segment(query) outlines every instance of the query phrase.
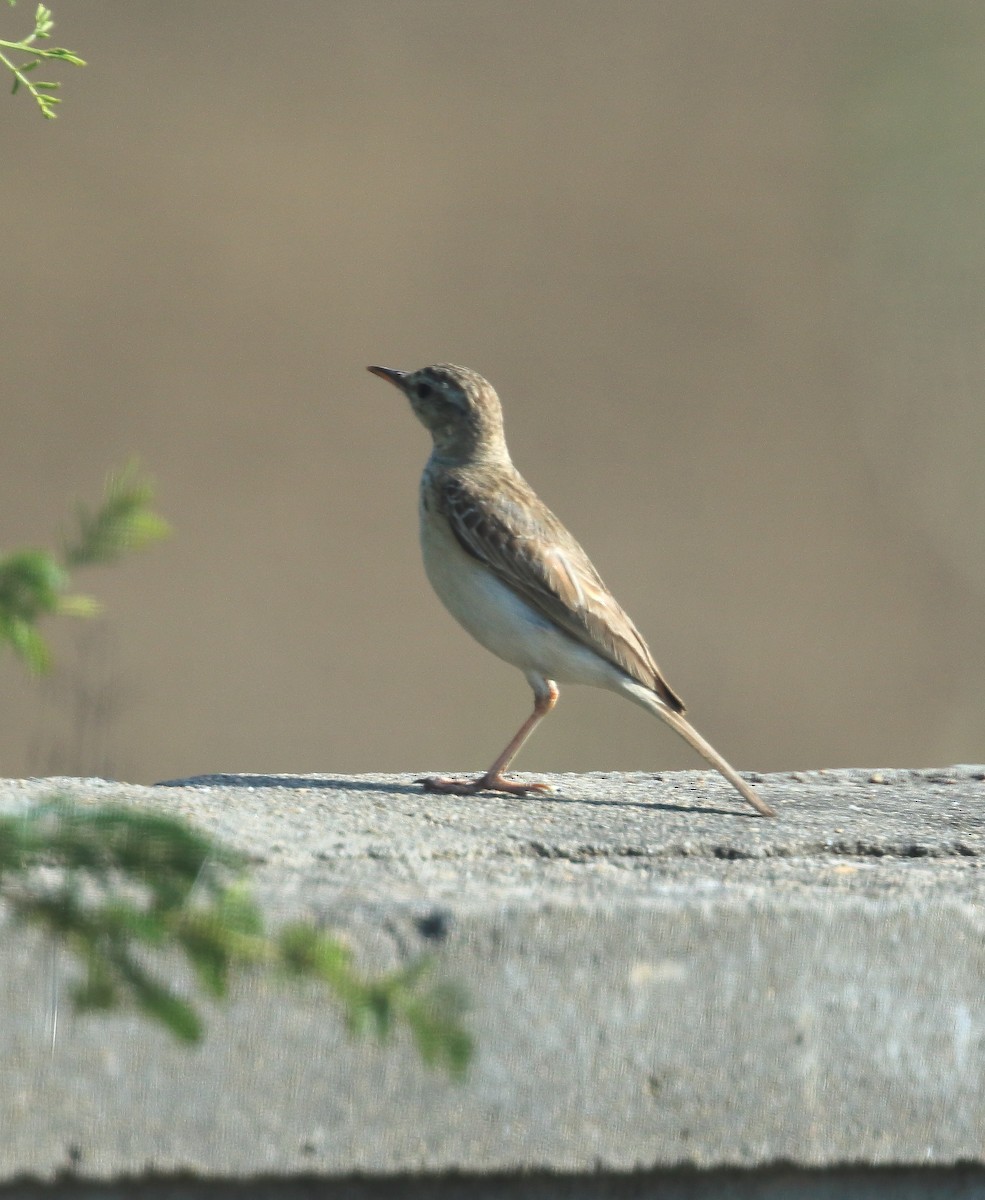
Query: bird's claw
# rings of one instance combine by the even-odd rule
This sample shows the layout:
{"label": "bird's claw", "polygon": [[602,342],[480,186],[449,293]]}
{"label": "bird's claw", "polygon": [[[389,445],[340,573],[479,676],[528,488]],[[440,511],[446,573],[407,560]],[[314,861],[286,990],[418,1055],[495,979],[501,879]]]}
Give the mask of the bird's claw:
{"label": "bird's claw", "polygon": [[524,782],[507,780],[503,775],[493,776],[488,774],[472,780],[435,777],[422,778],[415,781],[421,784],[426,792],[459,795],[471,795],[486,791],[503,793],[522,796],[532,792],[541,793],[549,793],[553,790],[547,782],[536,781]]}

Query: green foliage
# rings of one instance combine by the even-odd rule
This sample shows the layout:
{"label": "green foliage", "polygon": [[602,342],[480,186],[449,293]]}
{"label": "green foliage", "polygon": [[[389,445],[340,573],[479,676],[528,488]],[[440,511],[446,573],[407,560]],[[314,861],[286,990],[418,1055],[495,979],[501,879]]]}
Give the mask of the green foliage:
{"label": "green foliage", "polygon": [[50,555],[42,551],[24,550],[0,558],[0,642],[6,642],[27,664],[31,670],[40,673],[49,667],[50,658],[47,646],[35,626],[41,617],[59,610],[67,580],[66,573]]}
{"label": "green foliage", "polygon": [[443,1067],[455,1079],[463,1076],[472,1055],[473,1043],[461,1020],[465,1006],[464,996],[459,990],[447,984],[426,985],[430,964],[426,958],[419,959],[406,968],[374,980],[363,978],[355,972],[350,951],[346,946],[305,924],[298,923],[284,927],[277,936],[278,964],[294,976],[312,975],[326,983],[341,1002],[348,1031],[355,1036],[372,1032],[381,1040],[387,1039],[396,1025],[401,1022],[409,1029],[421,1058],[429,1065]]}
{"label": "green foliage", "polygon": [[[0,40],[0,62],[10,70],[13,76],[12,95],[22,86],[33,96],[45,118],[54,119],[57,115],[53,107],[62,101],[52,94],[61,87],[58,82],[34,80],[28,77],[44,60],[54,60],[85,67],[85,61],[72,52],[63,48],[44,48],[36,45],[36,41],[50,38],[54,23],[51,11],[40,3],[35,11],[35,27],[32,33],[19,41]],[[24,56],[18,64],[12,56]],[[14,7],[16,0],[8,0],[9,7]]]}
{"label": "green foliage", "polygon": [[[113,805],[85,809],[56,800],[18,816],[0,818],[0,894],[15,921],[39,927],[70,950],[84,971],[72,993],[78,1011],[107,1011],[133,1006],[189,1044],[202,1040],[203,1022],[191,999],[152,970],[153,952],[181,951],[203,991],[219,1000],[227,994],[232,974],[252,968],[272,969],[289,979],[319,981],[336,997],[351,1035],[372,1033],[384,1041],[400,1024],[408,1029],[423,1060],[461,1079],[470,1060],[474,1044],[462,1021],[464,1001],[457,989],[427,980],[431,964],[423,958],[406,968],[374,979],[357,971],[349,947],[311,924],[298,922],[268,934],[261,913],[242,884],[227,881],[243,864],[242,856],[210,842],[181,820]],[[152,510],[153,491],[133,463],[107,478],[103,501],[96,510],[77,505],[78,530],[64,544],[61,561],[47,551],[27,549],[0,556],[0,640],[38,674],[50,667],[50,652],[36,625],[51,614],[94,615],[100,607],[92,597],[66,594],[70,569],[115,562],[124,554],[170,535],[169,525]],[[13,74],[12,94],[22,86],[34,97],[45,119],[55,119],[59,83],[28,78],[44,60],[86,65],[73,51],[36,45],[50,38],[54,23],[50,9],[38,4],[33,32],[18,42],[0,39],[0,63]]]}
{"label": "green foliage", "polygon": [[89,596],[67,594],[70,568],[115,562],[123,553],[141,548],[170,535],[168,524],[152,510],[153,493],[150,484],[140,478],[137,464],[133,463],[108,476],[102,503],[94,512],[79,504],[77,532],[66,542],[60,561],[47,551],[31,549],[17,551],[0,557],[0,645],[5,643],[36,674],[50,668],[50,651],[37,627],[42,618],[54,614],[90,616],[101,610],[98,602]]}
{"label": "green foliage", "polygon": [[87,808],[56,800],[17,816],[0,818],[0,891],[15,920],[40,927],[67,947],[83,967],[83,976],[73,990],[74,1005],[81,1011],[134,1007],[167,1028],[176,1038],[193,1044],[202,1038],[202,1019],[191,999],[152,969],[153,953],[176,949],[184,955],[203,991],[217,999],[226,995],[233,973],[261,967],[289,978],[321,981],[341,1006],[346,1026],[352,1034],[373,1033],[383,1041],[400,1024],[409,1030],[423,1060],[460,1079],[472,1054],[472,1040],[462,1024],[462,1001],[455,991],[428,983],[429,964],[425,959],[374,980],[357,971],[349,947],[311,924],[298,922],[268,934],[261,913],[241,883],[229,881],[243,864],[242,856],[212,843],[180,819],[130,808],[109,806]]}
{"label": "green foliage", "polygon": [[153,489],[150,483],[140,478],[138,464],[131,462],[120,471],[109,475],[106,482],[103,501],[98,509],[91,511],[82,503],[77,505],[78,533],[65,546],[63,556],[68,568],[116,562],[124,553],[139,549],[169,536],[170,529],[167,523],[152,511]]}

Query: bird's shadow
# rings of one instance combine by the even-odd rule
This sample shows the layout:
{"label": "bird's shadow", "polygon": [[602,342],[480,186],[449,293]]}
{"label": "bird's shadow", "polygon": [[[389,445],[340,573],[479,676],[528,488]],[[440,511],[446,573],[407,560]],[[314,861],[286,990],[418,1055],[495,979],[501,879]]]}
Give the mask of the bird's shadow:
{"label": "bird's shadow", "polygon": [[[215,774],[163,781],[154,785],[162,787],[238,787],[369,792],[410,795],[426,794],[448,798],[445,793],[425,793],[419,785],[323,776],[228,774]],[[671,813],[713,815],[750,819],[755,818],[753,813],[707,805],[687,805],[665,801],[642,802],[634,800],[600,799],[565,795],[562,791],[550,794],[533,793],[527,798],[543,804],[583,804],[600,807],[634,808],[646,811],[659,811]],[[502,798],[503,793],[476,793],[477,797]],[[453,797],[460,801],[466,797]]]}
{"label": "bird's shadow", "polygon": [[311,790],[356,791],[395,793],[411,795],[420,793],[419,787],[389,782],[319,776],[229,774],[214,774],[162,781],[154,785],[160,787],[239,787]]}
{"label": "bird's shadow", "polygon": [[644,802],[632,800],[611,800],[566,796],[562,792],[551,795],[540,794],[530,797],[544,803],[579,803],[599,807],[636,808],[645,811],[662,811],[687,814],[718,815],[742,818],[751,818],[755,814],[744,812],[738,809],[727,809],[706,805],[686,805],[663,801]]}

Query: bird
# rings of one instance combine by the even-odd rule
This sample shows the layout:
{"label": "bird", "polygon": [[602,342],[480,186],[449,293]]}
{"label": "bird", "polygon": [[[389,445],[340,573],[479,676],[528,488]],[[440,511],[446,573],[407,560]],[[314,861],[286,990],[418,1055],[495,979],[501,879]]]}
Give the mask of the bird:
{"label": "bird", "polygon": [[774,818],[777,814],[686,719],[684,703],[663,676],[641,634],[608,589],[584,550],[516,469],[507,448],[500,400],[492,385],[474,370],[443,362],[410,372],[372,365],[367,370],[401,390],[434,443],[421,478],[419,498],[420,537],[425,571],[436,594],[453,617],[486,649],[523,672],[534,693],[534,709],[484,774],[474,779],[431,777],[420,780],[427,792],[468,795],[486,791],[519,795],[552,791],[547,782],[510,780],[504,773],[538,724],[554,706],[562,683],[587,684],[622,695],[663,720],[724,777],[761,816]]}

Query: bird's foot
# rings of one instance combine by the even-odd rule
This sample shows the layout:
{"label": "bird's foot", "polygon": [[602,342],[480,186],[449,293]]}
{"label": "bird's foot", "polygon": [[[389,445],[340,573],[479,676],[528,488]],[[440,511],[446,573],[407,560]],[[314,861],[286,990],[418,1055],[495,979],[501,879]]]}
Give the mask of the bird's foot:
{"label": "bird's foot", "polygon": [[549,793],[553,790],[547,782],[536,781],[522,782],[509,780],[502,774],[487,773],[473,780],[436,777],[430,777],[417,780],[427,792],[458,795],[470,795],[486,791],[523,795],[533,792],[540,793]]}

